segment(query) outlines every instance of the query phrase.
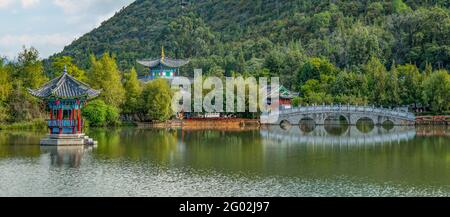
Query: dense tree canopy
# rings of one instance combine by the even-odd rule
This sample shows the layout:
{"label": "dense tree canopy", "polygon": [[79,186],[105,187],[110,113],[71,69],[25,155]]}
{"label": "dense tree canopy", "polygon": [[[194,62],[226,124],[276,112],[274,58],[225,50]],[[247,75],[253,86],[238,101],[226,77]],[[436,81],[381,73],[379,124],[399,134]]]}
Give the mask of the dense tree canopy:
{"label": "dense tree canopy", "polygon": [[[206,72],[214,65],[220,66],[226,74],[235,71],[243,71],[250,60],[268,58],[271,73],[276,74],[287,74],[293,71],[297,71],[301,64],[293,64],[298,68],[285,67],[287,56],[291,56],[294,51],[314,57],[324,57],[337,67],[349,69],[360,68],[374,55],[389,69],[393,59],[398,64],[414,64],[422,70],[430,62],[434,68],[450,68],[450,3],[446,1],[397,0],[393,1],[377,0],[349,1],[340,0],[332,1],[300,0],[259,0],[255,1],[209,0],[189,1],[188,6],[183,9],[176,0],[163,1],[151,0],[137,0],[93,31],[80,38],[50,59],[60,56],[72,56],[77,64],[86,69],[89,65],[89,54],[94,53],[98,58],[106,51],[116,53],[120,70],[127,70],[136,65],[136,59],[158,57],[161,46],[165,46],[167,55],[176,58],[189,58],[193,60],[193,65],[184,70],[192,74],[191,67],[202,67]],[[285,82],[289,85],[288,78]]]}
{"label": "dense tree canopy", "polygon": [[183,9],[177,1],[137,0],[100,26],[65,47],[63,51],[43,61],[39,59],[39,52],[33,48],[24,48],[16,60],[0,59],[0,122],[26,121],[45,117],[45,105],[27,93],[27,88],[36,88],[58,75],[67,67],[68,73],[102,91],[98,103],[100,110],[86,108],[85,114],[93,118],[93,124],[102,125],[116,123],[100,120],[104,118],[118,119],[119,112],[126,116],[138,113],[148,119],[163,121],[171,117],[170,102],[172,93],[165,81],[157,80],[145,85],[136,78],[144,72],[144,68],[136,63],[137,59],[159,57],[163,45],[168,57],[191,59],[190,64],[180,69],[183,76],[192,76],[194,68],[201,68],[205,74],[221,77],[239,75],[261,77],[279,77],[282,84],[298,94],[294,101],[297,105],[330,103],[371,104],[382,106],[408,106],[436,114],[449,113],[450,28],[450,2],[445,0],[397,0],[327,1],[305,0],[261,0],[247,1],[225,0],[206,0],[190,1]]}

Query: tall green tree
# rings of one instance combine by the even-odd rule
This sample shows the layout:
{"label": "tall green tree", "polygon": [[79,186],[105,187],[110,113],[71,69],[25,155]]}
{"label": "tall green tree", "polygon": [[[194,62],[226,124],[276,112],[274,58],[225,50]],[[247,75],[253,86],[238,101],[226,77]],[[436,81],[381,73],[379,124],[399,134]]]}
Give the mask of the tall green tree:
{"label": "tall green tree", "polygon": [[409,105],[416,104],[421,102],[422,88],[422,77],[420,73],[418,68],[414,65],[408,64],[403,65],[396,66],[398,73],[398,77],[400,93],[401,103],[403,105]]}
{"label": "tall green tree", "polygon": [[4,103],[6,103],[5,102],[10,94],[12,87],[12,85],[11,80],[12,80],[11,76],[11,72],[10,67],[8,67],[2,62],[5,60],[1,59],[0,60],[0,105]]}
{"label": "tall green tree", "polygon": [[330,88],[331,94],[335,97],[334,101],[337,103],[346,104],[367,104],[368,98],[367,100],[368,86],[367,79],[365,75],[361,73],[350,72],[342,71],[336,77]]}
{"label": "tall green tree", "polygon": [[107,105],[111,105],[118,108],[122,105],[125,99],[125,90],[122,84],[122,77],[121,73],[118,68],[116,63],[115,58],[108,53],[104,53],[101,58],[97,60],[92,54],[91,59],[91,67],[88,74],[89,82],[93,88],[102,89],[101,97]]}
{"label": "tall green tree", "polygon": [[337,68],[327,60],[322,58],[311,58],[310,60],[305,63],[298,73],[297,80],[298,84],[301,86],[307,81],[311,79],[313,79],[320,80],[321,76],[322,75],[331,76],[336,74],[337,72]]}
{"label": "tall green tree", "polygon": [[398,78],[398,71],[396,66],[394,65],[388,73],[386,83],[387,103],[386,101],[387,105],[392,106],[397,106],[401,104],[400,95],[401,91],[400,93]]}
{"label": "tall green tree", "polygon": [[372,57],[369,61],[364,67],[364,70],[368,77],[369,88],[369,98],[371,102],[377,105],[388,105],[388,100],[389,94],[386,90],[388,89],[386,84],[389,77],[388,76],[387,71],[385,67],[378,58]]}
{"label": "tall green tree", "polygon": [[10,95],[12,90],[11,73],[10,67],[5,66],[4,61],[4,60],[0,58],[0,123],[7,121],[9,117],[9,114],[7,100],[8,99]]}
{"label": "tall green tree", "polygon": [[168,120],[172,115],[172,110],[171,106],[172,100],[172,95],[171,90],[168,83],[166,79],[156,79],[147,84],[144,88],[142,95],[144,101],[144,105],[145,111],[147,115],[151,120],[164,121]]}
{"label": "tall green tree", "polygon": [[22,80],[24,88],[30,88],[34,89],[41,86],[47,79],[44,75],[44,69],[43,64],[41,60],[39,60],[39,52],[33,47],[28,48],[24,47],[23,48],[22,52],[19,53],[16,66],[17,64],[15,75],[16,79]]}
{"label": "tall green tree", "polygon": [[124,85],[125,91],[126,93],[125,102],[123,106],[123,112],[128,114],[133,113],[139,112],[141,94],[142,92],[142,87],[140,82],[138,78],[136,70],[132,68]]}
{"label": "tall green tree", "polygon": [[74,64],[73,59],[72,57],[68,56],[64,56],[60,57],[56,57],[53,62],[52,65],[52,73],[54,77],[60,76],[66,66],[67,70],[67,73],[71,75],[75,78],[83,82],[87,82],[88,80],[85,71],[79,68],[78,67],[78,66]]}
{"label": "tall green tree", "polygon": [[330,104],[334,101],[332,95],[323,90],[319,81],[315,79],[310,79],[301,87],[302,99],[303,102],[307,104]]}
{"label": "tall green tree", "polygon": [[450,76],[447,70],[440,70],[433,73],[428,77],[424,80],[423,85],[424,90],[423,93],[423,99],[426,104],[430,106],[432,111],[438,113],[449,111],[450,107]]}

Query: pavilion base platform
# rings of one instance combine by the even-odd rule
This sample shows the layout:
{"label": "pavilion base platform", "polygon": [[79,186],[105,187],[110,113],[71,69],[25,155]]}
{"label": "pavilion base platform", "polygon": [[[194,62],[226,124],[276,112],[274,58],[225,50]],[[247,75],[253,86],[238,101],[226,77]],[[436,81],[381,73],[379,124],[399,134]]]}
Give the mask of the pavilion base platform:
{"label": "pavilion base platform", "polygon": [[97,145],[97,141],[95,141],[84,134],[50,134],[46,137],[42,139],[41,138],[40,144],[43,146],[81,146],[85,145],[89,146],[93,146]]}

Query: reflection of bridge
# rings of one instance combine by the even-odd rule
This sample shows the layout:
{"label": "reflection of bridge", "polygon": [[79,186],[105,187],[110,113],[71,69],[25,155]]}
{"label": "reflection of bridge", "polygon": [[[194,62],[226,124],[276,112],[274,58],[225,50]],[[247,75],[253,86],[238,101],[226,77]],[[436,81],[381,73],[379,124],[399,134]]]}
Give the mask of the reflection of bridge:
{"label": "reflection of bridge", "polygon": [[338,135],[328,131],[325,126],[319,126],[314,129],[314,131],[307,133],[302,131],[297,127],[292,127],[286,131],[278,126],[267,126],[259,132],[265,138],[273,140],[277,144],[307,144],[330,145],[363,145],[407,141],[413,139],[416,135],[416,131],[414,127],[408,126],[395,126],[392,130],[387,130],[381,127],[376,127],[367,133],[363,133],[353,126],[349,126]]}
{"label": "reflection of bridge", "polygon": [[327,106],[318,106],[300,107],[287,110],[282,110],[279,112],[279,116],[277,124],[288,122],[290,124],[295,125],[299,124],[301,120],[313,120],[318,125],[323,125],[328,118],[341,116],[345,118],[350,125],[356,125],[359,119],[367,118],[373,121],[374,124],[379,125],[387,122],[391,122],[395,125],[413,125],[415,122],[415,115],[409,112],[397,110],[364,106],[336,105],[334,106]]}

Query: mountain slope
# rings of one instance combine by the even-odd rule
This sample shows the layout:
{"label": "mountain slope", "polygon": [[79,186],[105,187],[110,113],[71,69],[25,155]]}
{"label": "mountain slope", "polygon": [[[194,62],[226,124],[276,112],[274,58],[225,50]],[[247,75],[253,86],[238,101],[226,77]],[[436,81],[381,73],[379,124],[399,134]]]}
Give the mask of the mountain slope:
{"label": "mountain slope", "polygon": [[[74,57],[77,64],[84,68],[88,67],[90,54],[100,55],[107,51],[115,53],[120,68],[127,69],[136,65],[136,59],[158,57],[163,45],[168,56],[179,58],[190,58],[194,60],[190,67],[201,67],[207,70],[228,72],[235,71],[250,71],[256,68],[266,67],[278,74],[293,73],[272,64],[268,65],[273,59],[277,63],[277,55],[288,53],[298,50],[299,56],[323,56],[339,67],[351,69],[357,68],[366,63],[370,56],[376,56],[387,65],[393,63],[413,63],[423,68],[426,63],[431,63],[436,67],[449,67],[450,57],[450,17],[449,2],[445,0],[432,0],[428,1],[412,0],[377,1],[373,0],[355,1],[333,0],[327,1],[305,0],[256,0],[252,1],[240,0],[137,0],[97,28],[83,36],[65,48],[62,52],[50,57],[50,62],[55,56],[68,55]],[[290,64],[283,60],[277,64],[283,65]]]}

